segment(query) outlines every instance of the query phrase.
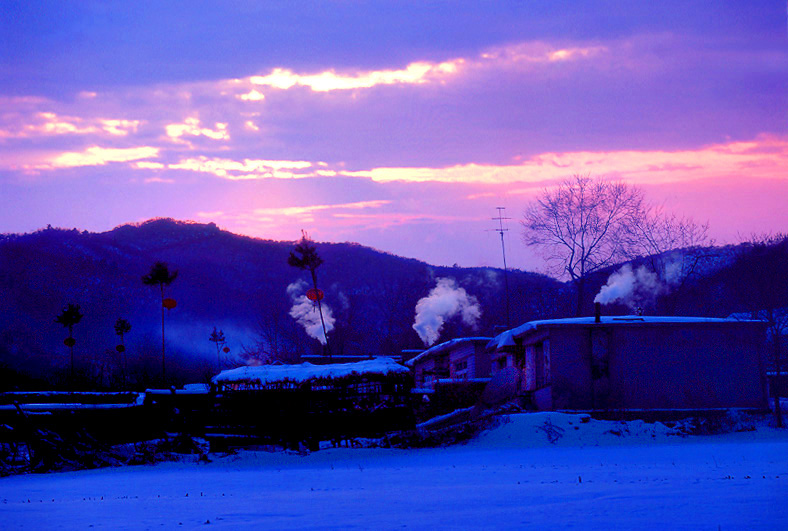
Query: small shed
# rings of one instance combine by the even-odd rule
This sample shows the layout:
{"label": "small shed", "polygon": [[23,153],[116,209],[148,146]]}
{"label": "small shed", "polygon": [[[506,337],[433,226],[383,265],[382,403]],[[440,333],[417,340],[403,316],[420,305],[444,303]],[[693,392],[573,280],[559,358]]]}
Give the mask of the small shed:
{"label": "small shed", "polygon": [[492,361],[493,372],[513,366],[521,370],[521,388],[534,407],[541,410],[607,410],[634,409],[665,410],[674,409],[767,408],[764,356],[766,330],[764,322],[692,317],[621,316],[589,317],[533,321],[500,334],[489,343],[487,349]]}
{"label": "small shed", "polygon": [[223,371],[212,379],[216,398],[211,425],[227,433],[242,433],[260,437],[285,441],[308,441],[311,448],[319,440],[332,440],[350,437],[372,437],[390,431],[413,427],[413,414],[411,403],[412,378],[409,369],[389,358],[376,358],[353,363],[278,365],[249,366]]}
{"label": "small shed", "polygon": [[316,365],[311,363],[249,366],[223,371],[212,379],[212,383],[216,386],[218,391],[239,390],[259,390],[296,389],[325,390],[335,388],[352,388],[360,392],[377,390],[382,392],[383,387],[403,385],[408,378],[409,369],[389,358],[374,358],[352,363],[340,363]]}
{"label": "small shed", "polygon": [[469,381],[481,378],[490,378],[490,356],[486,350],[486,346],[492,338],[486,337],[456,338],[433,346],[406,362],[408,366],[413,367],[416,387],[429,389],[434,387],[438,380]]}

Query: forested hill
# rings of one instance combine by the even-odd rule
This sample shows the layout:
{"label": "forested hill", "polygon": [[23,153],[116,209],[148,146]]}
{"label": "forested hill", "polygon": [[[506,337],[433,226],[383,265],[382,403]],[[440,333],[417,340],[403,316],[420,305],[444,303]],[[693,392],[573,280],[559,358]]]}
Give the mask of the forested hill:
{"label": "forested hill", "polygon": [[[0,364],[37,374],[67,366],[68,350],[63,343],[68,331],[54,320],[67,304],[79,304],[85,317],[74,327],[75,359],[84,366],[112,365],[118,340],[112,327],[120,316],[130,322],[133,330],[125,337],[127,361],[148,360],[153,371],[155,357],[161,353],[160,294],[158,288],[144,285],[141,280],[156,261],[162,261],[179,274],[165,294],[178,302],[166,317],[167,352],[182,371],[216,360],[215,346],[208,339],[214,327],[223,330],[232,354],[264,344],[271,351],[311,354],[322,351],[318,342],[307,336],[302,327],[288,314],[293,303],[286,287],[300,279],[308,280],[307,274],[286,264],[294,243],[255,239],[220,230],[213,224],[199,224],[160,219],[136,225],[124,225],[103,234],[48,228],[31,234],[0,236]],[[436,278],[450,278],[478,300],[482,318],[474,331],[457,319],[448,322],[440,339],[460,334],[491,334],[495,325],[506,324],[503,272],[497,269],[436,267],[413,259],[403,258],[358,245],[317,243],[317,250],[325,263],[318,269],[318,279],[326,294],[325,302],[335,317],[335,330],[328,335],[334,354],[390,354],[423,345],[413,328],[415,304],[436,285]],[[533,273],[510,271],[508,278],[511,297],[511,323],[564,314],[564,286],[553,279]]]}

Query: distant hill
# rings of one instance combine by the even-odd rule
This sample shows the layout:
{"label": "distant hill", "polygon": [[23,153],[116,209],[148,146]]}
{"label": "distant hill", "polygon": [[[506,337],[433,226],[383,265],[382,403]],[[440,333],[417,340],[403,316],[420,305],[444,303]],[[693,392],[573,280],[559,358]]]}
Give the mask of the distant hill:
{"label": "distant hill", "polygon": [[[35,375],[64,374],[69,352],[62,342],[68,331],[53,321],[67,303],[79,304],[86,317],[74,328],[75,358],[82,371],[104,379],[117,372],[120,362],[113,325],[120,316],[131,322],[132,330],[126,337],[125,363],[136,380],[147,381],[157,374],[161,352],[160,296],[157,289],[142,284],[141,279],[156,261],[164,261],[179,274],[166,293],[177,301],[177,306],[166,317],[167,354],[173,369],[187,379],[210,373],[217,365],[216,347],[208,339],[214,327],[224,331],[231,356],[241,355],[242,347],[275,351],[282,357],[320,353],[323,348],[288,315],[292,302],[286,287],[300,279],[308,280],[306,273],[287,266],[287,257],[295,243],[255,239],[221,230],[215,225],[159,219],[133,225],[124,225],[103,233],[50,228],[29,234],[0,236],[0,364]],[[352,243],[316,243],[318,252],[325,262],[317,274],[337,324],[329,339],[334,354],[397,354],[403,349],[423,346],[412,326],[416,302],[427,295],[440,277],[449,277],[478,300],[482,316],[476,331],[455,320],[446,324],[442,339],[459,334],[491,334],[495,325],[506,324],[503,271],[492,268],[435,267],[417,260],[399,257]],[[511,324],[567,313],[564,284],[540,274],[510,270]]]}
{"label": "distant hill", "polygon": [[[323,349],[289,313],[294,301],[286,290],[292,284],[308,280],[307,274],[286,264],[294,243],[256,239],[220,230],[216,225],[158,219],[138,224],[124,225],[103,233],[51,228],[20,235],[0,235],[0,390],[14,387],[28,377],[43,378],[49,383],[66,383],[69,352],[63,341],[68,332],[54,320],[67,303],[79,304],[85,317],[74,329],[76,367],[85,387],[117,386],[119,377],[136,386],[155,385],[161,362],[161,331],[160,294],[157,288],[143,285],[141,279],[156,261],[165,261],[179,276],[166,292],[178,305],[166,315],[167,371],[181,381],[206,380],[220,365],[215,345],[208,340],[214,327],[224,332],[233,361],[256,356],[295,361],[302,355],[323,353]],[[506,325],[504,277],[502,269],[439,267],[351,243],[316,243],[318,252],[325,262],[318,270],[319,283],[326,295],[324,301],[336,321],[329,338],[333,355],[399,354],[402,350],[425,347],[413,327],[416,304],[436,286],[437,279],[448,278],[478,301],[481,316],[475,329],[456,317],[445,324],[438,341],[465,335],[494,335],[497,325]],[[685,277],[643,304],[645,313],[725,317],[735,312],[753,311],[765,301],[778,307],[788,306],[788,275],[788,239],[777,239],[743,262],[748,245],[701,248],[638,259],[628,264],[633,269],[682,260]],[[512,326],[534,319],[568,316],[574,314],[572,287],[544,275],[510,269],[508,277]],[[582,314],[590,315],[596,293],[623,264],[618,264],[588,278]],[[131,323],[124,357],[117,354],[113,325],[120,316]],[[631,313],[633,307],[619,301],[603,307],[607,314]]]}

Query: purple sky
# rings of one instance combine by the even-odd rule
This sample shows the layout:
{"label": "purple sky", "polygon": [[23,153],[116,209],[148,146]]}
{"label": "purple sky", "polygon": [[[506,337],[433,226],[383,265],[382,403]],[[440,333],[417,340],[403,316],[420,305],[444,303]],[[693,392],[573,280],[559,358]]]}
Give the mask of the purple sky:
{"label": "purple sky", "polygon": [[231,231],[272,239],[297,240],[302,228],[320,241],[352,241],[437,264],[500,266],[500,242],[493,230],[497,206],[507,207],[509,266],[540,270],[543,264],[519,242],[518,217],[537,191],[577,172],[622,179],[644,187],[648,198],[679,214],[709,222],[717,242],[731,242],[755,232],[788,231],[788,56],[785,1],[655,2],[354,2],[192,2],[188,3],[119,1],[27,2],[4,1],[0,21],[0,196],[0,232],[26,232],[49,225],[100,231],[158,216],[215,223]]}

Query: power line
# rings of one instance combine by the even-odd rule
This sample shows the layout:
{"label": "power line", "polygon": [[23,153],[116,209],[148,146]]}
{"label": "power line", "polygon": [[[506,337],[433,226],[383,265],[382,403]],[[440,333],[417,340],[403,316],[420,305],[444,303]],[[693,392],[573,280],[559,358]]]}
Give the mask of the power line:
{"label": "power line", "polygon": [[507,329],[510,325],[510,310],[509,297],[508,274],[506,260],[504,236],[505,232],[509,232],[509,229],[504,227],[504,220],[510,220],[511,218],[505,216],[505,207],[496,207],[498,211],[498,216],[491,219],[497,221],[499,226],[494,230],[500,234],[502,250],[504,271],[505,293],[506,323]]}

